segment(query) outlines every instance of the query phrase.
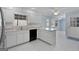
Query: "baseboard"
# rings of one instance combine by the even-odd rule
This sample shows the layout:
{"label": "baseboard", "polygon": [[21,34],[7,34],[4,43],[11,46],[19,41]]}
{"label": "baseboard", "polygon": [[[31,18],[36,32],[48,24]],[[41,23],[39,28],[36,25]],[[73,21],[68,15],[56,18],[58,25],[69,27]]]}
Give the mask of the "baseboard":
{"label": "baseboard", "polygon": [[39,38],[36,38],[39,40],[49,45],[53,45],[52,44]]}
{"label": "baseboard", "polygon": [[75,38],[75,37],[68,36],[67,38],[74,40],[79,41],[79,38]]}
{"label": "baseboard", "polygon": [[0,51],[8,51],[8,49],[6,48],[0,48]]}
{"label": "baseboard", "polygon": [[9,49],[22,45],[28,43],[30,41],[25,42],[20,44],[19,44],[6,48]]}
{"label": "baseboard", "polygon": [[[26,42],[16,45],[9,47],[6,48],[9,49],[22,45],[30,42],[31,41],[29,41],[27,42]],[[39,40],[49,45],[53,45],[51,44],[50,43],[43,40],[39,38],[36,38]]]}

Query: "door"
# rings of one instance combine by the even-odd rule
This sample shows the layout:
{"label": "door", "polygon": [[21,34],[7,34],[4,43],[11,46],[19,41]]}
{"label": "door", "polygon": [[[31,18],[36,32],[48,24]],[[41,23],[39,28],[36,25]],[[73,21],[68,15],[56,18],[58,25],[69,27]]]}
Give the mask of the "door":
{"label": "door", "polygon": [[30,30],[30,42],[36,40],[37,38],[37,29],[34,29]]}

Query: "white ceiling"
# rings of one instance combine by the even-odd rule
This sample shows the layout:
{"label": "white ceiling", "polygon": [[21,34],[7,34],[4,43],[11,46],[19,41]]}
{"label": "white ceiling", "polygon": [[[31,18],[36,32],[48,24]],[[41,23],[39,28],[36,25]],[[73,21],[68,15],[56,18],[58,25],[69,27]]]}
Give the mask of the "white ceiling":
{"label": "white ceiling", "polygon": [[[46,16],[51,16],[49,15],[55,16],[54,13],[55,12],[59,11],[57,12],[61,13],[58,15],[64,14],[71,13],[69,12],[74,12],[79,10],[79,7],[15,7],[16,11],[20,11],[25,13],[25,12],[33,14],[31,13],[33,13]],[[12,7],[8,7],[11,9],[12,9]],[[14,8],[13,7],[13,9],[14,9]]]}
{"label": "white ceiling", "polygon": [[69,12],[73,12],[74,11],[79,10],[79,7],[12,7],[14,8],[10,7],[5,7],[11,9],[16,8],[18,10],[24,10],[25,11],[30,10],[38,12],[44,12],[42,13],[47,12],[49,12],[57,10],[61,12],[65,12],[65,13]]}
{"label": "white ceiling", "polygon": [[27,12],[29,9],[29,11],[37,13],[43,15],[53,15],[54,12],[57,11],[61,14],[63,13],[67,14],[66,13],[78,11],[79,9],[78,7],[18,7],[21,9],[25,12]]}

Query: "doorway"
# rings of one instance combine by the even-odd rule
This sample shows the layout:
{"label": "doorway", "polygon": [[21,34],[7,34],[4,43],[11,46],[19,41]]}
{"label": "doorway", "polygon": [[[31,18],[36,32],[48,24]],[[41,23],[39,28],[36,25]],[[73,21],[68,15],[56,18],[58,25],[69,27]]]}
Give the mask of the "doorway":
{"label": "doorway", "polygon": [[34,29],[30,30],[30,42],[36,40],[37,38],[37,29]]}

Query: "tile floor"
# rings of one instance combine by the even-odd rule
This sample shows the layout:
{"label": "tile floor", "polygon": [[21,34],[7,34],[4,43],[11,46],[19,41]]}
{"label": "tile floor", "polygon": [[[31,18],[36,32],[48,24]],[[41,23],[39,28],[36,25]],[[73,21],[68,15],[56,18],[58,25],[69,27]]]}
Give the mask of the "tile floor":
{"label": "tile floor", "polygon": [[64,31],[57,31],[56,36],[56,46],[55,47],[47,44],[39,40],[34,41],[30,43],[25,43],[27,44],[22,45],[9,49],[9,51],[78,51],[79,49],[79,41],[68,39],[67,39]]}
{"label": "tile floor", "polygon": [[64,31],[57,31],[56,44],[56,48],[55,46],[54,50],[59,51],[78,51],[79,49],[79,41],[77,41],[74,39],[75,40],[69,39],[67,38]]}
{"label": "tile floor", "polygon": [[9,49],[11,51],[49,51],[53,50],[53,46],[47,44],[39,40],[34,40],[36,41],[33,41],[29,43],[24,44],[20,46],[19,46]]}

